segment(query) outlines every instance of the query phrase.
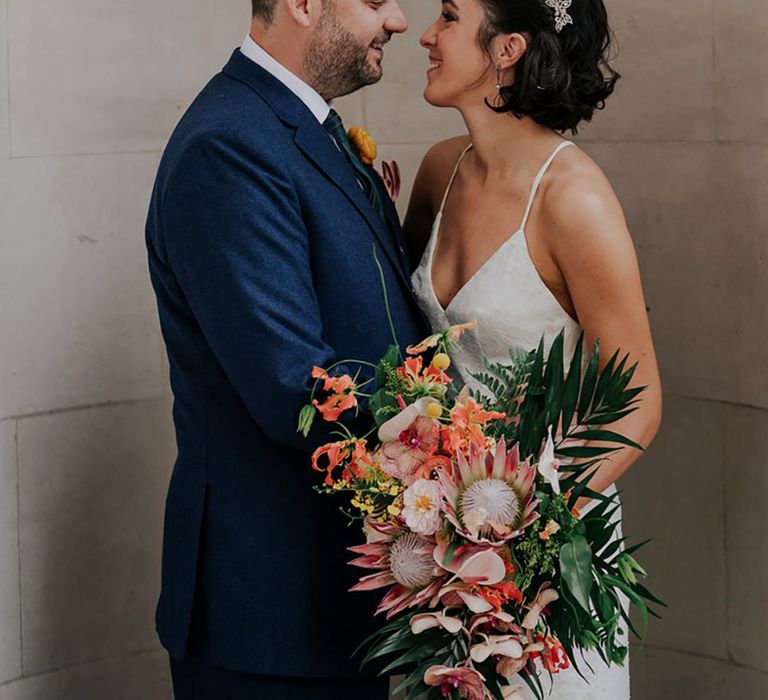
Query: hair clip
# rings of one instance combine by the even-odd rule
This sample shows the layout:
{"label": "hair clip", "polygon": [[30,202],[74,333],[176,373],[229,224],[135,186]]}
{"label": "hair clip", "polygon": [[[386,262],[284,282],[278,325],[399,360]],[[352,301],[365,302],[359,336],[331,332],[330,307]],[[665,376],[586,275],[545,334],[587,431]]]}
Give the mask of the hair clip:
{"label": "hair clip", "polygon": [[557,33],[560,33],[565,26],[569,24],[573,25],[573,19],[568,10],[572,4],[572,0],[546,0],[546,5],[554,10],[555,14],[555,29]]}

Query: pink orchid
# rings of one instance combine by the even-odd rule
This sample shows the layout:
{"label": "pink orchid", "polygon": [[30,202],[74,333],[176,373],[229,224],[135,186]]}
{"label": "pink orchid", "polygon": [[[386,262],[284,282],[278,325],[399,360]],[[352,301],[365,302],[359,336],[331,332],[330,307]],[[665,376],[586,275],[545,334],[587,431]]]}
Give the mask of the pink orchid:
{"label": "pink orchid", "polygon": [[442,628],[452,634],[457,634],[464,628],[461,619],[447,615],[448,608],[442,611],[435,613],[426,613],[414,615],[410,621],[411,630],[414,635],[419,634],[429,629],[438,628]]}
{"label": "pink orchid", "polygon": [[530,630],[534,629],[538,626],[541,615],[545,608],[552,603],[558,600],[560,596],[556,590],[550,587],[550,583],[546,582],[540,588],[535,599],[521,624],[523,628]]}
{"label": "pink orchid", "polygon": [[470,648],[470,657],[477,663],[482,663],[492,656],[502,656],[515,659],[519,659],[524,655],[524,650],[522,645],[515,635],[481,635],[485,641],[474,645]]}
{"label": "pink orchid", "polygon": [[375,454],[375,458],[384,472],[409,486],[427,473],[426,464],[431,460],[438,445],[438,422],[426,416],[426,408],[431,403],[438,403],[433,399],[425,398],[416,402],[382,425],[379,430],[379,437],[382,443]]}
{"label": "pink orchid", "polygon": [[468,667],[453,668],[441,665],[436,665],[428,668],[423,676],[425,685],[440,687],[443,697],[449,697],[452,690],[456,689],[461,697],[470,700],[484,700],[485,694],[484,677],[475,669]]}

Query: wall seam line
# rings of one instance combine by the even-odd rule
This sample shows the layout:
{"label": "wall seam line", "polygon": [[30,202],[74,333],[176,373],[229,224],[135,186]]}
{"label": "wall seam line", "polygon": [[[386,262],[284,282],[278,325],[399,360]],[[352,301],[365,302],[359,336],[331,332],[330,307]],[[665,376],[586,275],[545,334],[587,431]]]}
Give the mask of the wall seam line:
{"label": "wall seam line", "polygon": [[143,398],[110,401],[70,406],[44,411],[32,412],[25,414],[19,414],[1,417],[0,420],[24,420],[34,418],[52,416],[74,412],[101,408],[140,404],[154,402],[167,398],[164,391],[162,389],[158,394]]}
{"label": "wall seam line", "polygon": [[63,666],[45,670],[40,672],[27,675],[23,675],[19,677],[0,684],[0,688],[22,680],[37,678],[79,668],[93,664],[132,658],[157,653],[163,651],[162,647],[149,648],[126,653],[93,658]]}
{"label": "wall seam line", "polygon": [[20,459],[19,420],[14,420],[14,436],[16,479],[16,499],[17,511],[16,515],[17,523],[17,567],[18,583],[19,605],[19,658],[21,675],[24,676],[24,642],[23,609],[22,568],[21,527],[21,474]]}
{"label": "wall seam line", "polygon": [[11,155],[11,159],[16,160],[55,159],[79,158],[115,156],[144,155],[155,155],[159,156],[163,153],[162,149],[138,149],[136,150],[98,151],[90,152],[72,153],[35,154],[17,155]]}
{"label": "wall seam line", "polygon": [[705,402],[719,404],[719,405],[739,408],[743,408],[765,412],[768,412],[768,407],[752,404],[706,397],[670,392],[665,392],[664,395],[666,397]]}
{"label": "wall seam line", "polygon": [[648,649],[655,651],[660,651],[672,653],[715,662],[756,673],[760,675],[768,677],[768,671],[724,658],[692,651],[688,651],[679,649],[651,644],[643,644],[632,642],[631,647],[636,650]]}
{"label": "wall seam line", "polygon": [[6,2],[5,9],[6,45],[6,71],[7,99],[8,113],[7,117],[8,121],[8,132],[7,136],[9,157],[13,158],[12,146],[13,142],[12,138],[11,95],[11,57],[10,44],[11,40],[10,23],[10,2]]}

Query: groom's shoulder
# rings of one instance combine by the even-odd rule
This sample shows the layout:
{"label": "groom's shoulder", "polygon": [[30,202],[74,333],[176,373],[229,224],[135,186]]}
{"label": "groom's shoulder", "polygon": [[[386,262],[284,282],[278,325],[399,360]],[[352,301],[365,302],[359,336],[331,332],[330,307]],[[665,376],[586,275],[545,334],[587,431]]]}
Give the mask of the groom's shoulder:
{"label": "groom's shoulder", "polygon": [[194,100],[180,120],[169,142],[170,147],[182,147],[192,142],[215,141],[221,139],[236,141],[258,148],[259,144],[274,146],[286,132],[285,127],[270,106],[251,88],[223,73],[219,73],[211,79]]}

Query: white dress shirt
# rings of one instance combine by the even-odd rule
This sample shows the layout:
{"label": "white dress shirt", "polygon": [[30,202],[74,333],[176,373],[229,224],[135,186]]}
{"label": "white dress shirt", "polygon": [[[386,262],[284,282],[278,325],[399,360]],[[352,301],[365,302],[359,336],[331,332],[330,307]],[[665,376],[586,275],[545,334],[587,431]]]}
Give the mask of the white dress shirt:
{"label": "white dress shirt", "polygon": [[266,70],[295,94],[308,108],[321,124],[325,121],[330,112],[330,105],[311,87],[282,65],[260,46],[248,35],[245,39],[241,48],[242,54]]}

